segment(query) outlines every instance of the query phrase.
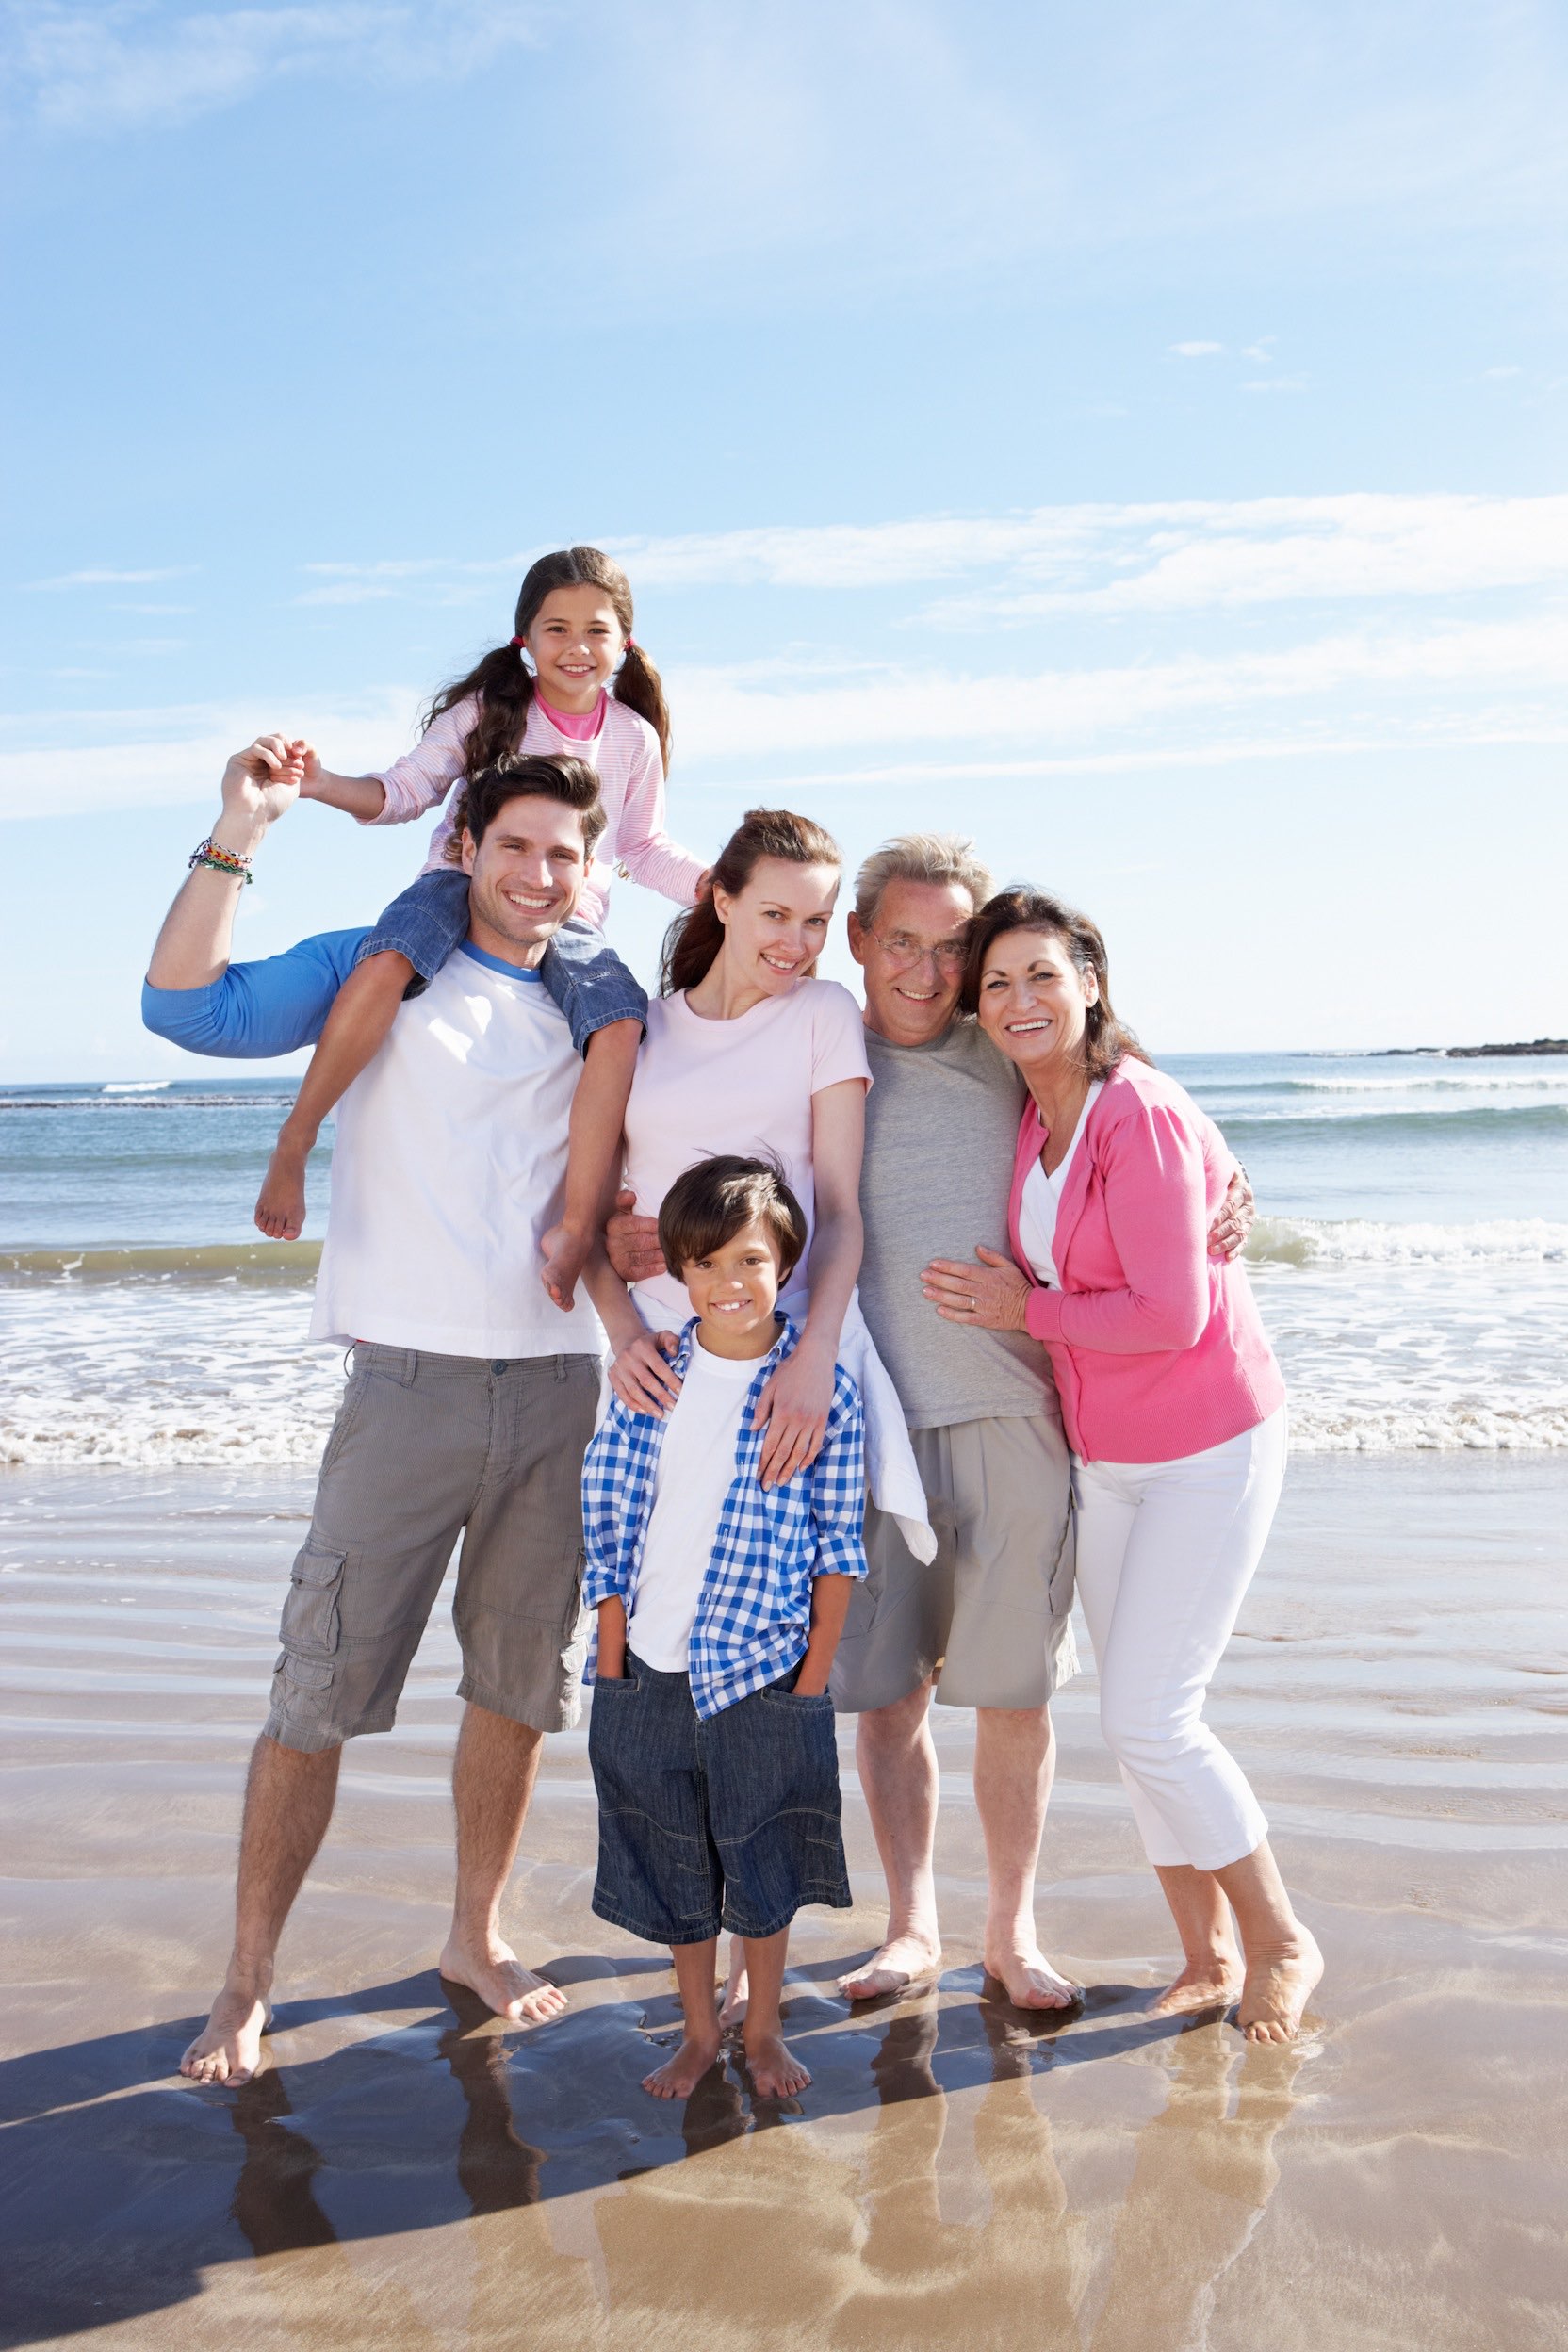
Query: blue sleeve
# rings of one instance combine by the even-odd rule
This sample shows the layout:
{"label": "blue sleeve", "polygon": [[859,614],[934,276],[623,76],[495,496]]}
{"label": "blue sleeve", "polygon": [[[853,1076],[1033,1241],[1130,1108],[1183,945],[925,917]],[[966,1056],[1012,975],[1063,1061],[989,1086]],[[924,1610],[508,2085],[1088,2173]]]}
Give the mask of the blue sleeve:
{"label": "blue sleeve", "polygon": [[339,988],[353,967],[357,949],[368,933],[362,928],[309,937],[280,956],[254,961],[231,963],[218,981],[198,988],[176,990],[142,986],[143,1024],[153,1033],[195,1054],[223,1057],[258,1058],[281,1055],[316,1041]]}

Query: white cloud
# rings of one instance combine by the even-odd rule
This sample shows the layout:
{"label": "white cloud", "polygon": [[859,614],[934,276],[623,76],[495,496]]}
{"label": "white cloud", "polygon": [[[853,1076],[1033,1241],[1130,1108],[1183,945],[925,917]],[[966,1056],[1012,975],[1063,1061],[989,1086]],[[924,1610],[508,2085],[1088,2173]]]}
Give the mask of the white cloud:
{"label": "white cloud", "polygon": [[[1349,493],[1320,497],[1064,506],[1000,515],[937,515],[879,524],[756,527],[713,533],[632,538],[603,535],[596,541],[626,566],[635,588],[769,587],[794,591],[916,588],[988,573],[990,581],[920,615],[922,622],[1028,617],[1062,610],[1109,613],[1390,596],[1458,596],[1568,583],[1568,494],[1517,498],[1446,494]],[[515,580],[541,548],[496,558],[455,560],[415,558],[311,564],[303,568],[323,585],[303,592],[302,602],[347,602],[402,589],[444,602],[463,584],[498,576]]]}
{"label": "white cloud", "polygon": [[[696,786],[785,760],[803,762],[816,781],[869,782],[923,775],[974,776],[1096,766],[1174,767],[1224,758],[1284,757],[1377,744],[1395,749],[1498,743],[1559,743],[1568,739],[1568,614],[1412,631],[1343,631],[1266,652],[1201,652],[1152,661],[1021,674],[860,665],[839,674],[777,662],[670,672],[682,783]],[[266,726],[282,722],[321,744],[335,767],[376,768],[411,741],[418,696],[404,689],[334,710],[304,707],[279,695],[269,709],[180,708],[98,713],[94,719],[0,721],[0,818],[210,800],[228,753]]]}
{"label": "white cloud", "polygon": [[279,78],[327,74],[396,82],[461,77],[508,48],[535,45],[556,8],[512,0],[431,0],[422,6],[376,5],[376,0],[324,0],[324,5],[198,10],[173,15],[138,5],[67,6],[57,0],[25,0],[12,11],[13,78],[30,89],[38,116],[48,127],[74,132],[178,123],[238,102]]}
{"label": "white cloud", "polygon": [[100,567],[83,569],[31,583],[35,589],[53,590],[88,586],[144,585],[188,576],[198,567],[184,565],[159,568],[122,569]]}
{"label": "white cloud", "polygon": [[1168,347],[1169,352],[1173,355],[1184,358],[1196,358],[1221,355],[1226,347],[1218,342],[1198,340],[1178,342]]}
{"label": "white cloud", "polygon": [[1245,380],[1240,387],[1247,394],[1290,393],[1301,391],[1307,388],[1306,379],[1298,376]]}

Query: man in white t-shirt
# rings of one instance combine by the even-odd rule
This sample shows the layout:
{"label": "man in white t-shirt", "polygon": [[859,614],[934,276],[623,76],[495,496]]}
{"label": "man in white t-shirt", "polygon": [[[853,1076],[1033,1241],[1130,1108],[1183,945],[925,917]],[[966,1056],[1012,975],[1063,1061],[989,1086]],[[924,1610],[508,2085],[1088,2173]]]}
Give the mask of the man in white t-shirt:
{"label": "man in white t-shirt", "polygon": [[[463,1543],[453,1614],[463,1652],[465,1710],[452,1777],[457,1823],[457,1899],[440,1969],[503,2016],[532,2022],[560,2013],[565,1996],[522,1966],[498,1933],[498,1917],[546,1733],[577,1721],[582,1658],[580,1464],[596,1416],[602,1329],[585,1301],[563,1315],[539,1282],[540,1240],[561,1211],[578,1054],[537,969],[552,933],[572,914],[603,818],[594,770],[576,759],[519,759],[469,783],[462,862],[470,878],[470,935],[423,993],[400,1006],[387,1040],[341,1102],[313,1336],[352,1346],[352,1371],[323,1459],[310,1532],[292,1568],[270,1716],[252,1760],[241,1838],[235,1943],[224,1985],[181,2068],[194,2080],[245,2082],[257,2066],[280,1931],[331,1820],[343,1740],[391,1726],[404,1679],[458,1537]],[[228,763],[220,818],[163,927],[148,976],[153,1000],[206,1000],[224,978],[238,889],[268,826],[296,797],[304,746],[268,737]],[[248,969],[252,998],[272,986],[265,964]],[[267,1051],[265,1005],[249,1050]]]}

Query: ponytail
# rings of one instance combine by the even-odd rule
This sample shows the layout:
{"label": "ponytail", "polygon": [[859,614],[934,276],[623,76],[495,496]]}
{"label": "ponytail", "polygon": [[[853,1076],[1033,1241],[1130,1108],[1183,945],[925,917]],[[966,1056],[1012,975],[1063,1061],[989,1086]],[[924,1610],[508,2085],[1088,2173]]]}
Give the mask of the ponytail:
{"label": "ponytail", "polygon": [[659,991],[665,996],[684,992],[707,977],[725,942],[725,927],[714,904],[715,886],[732,897],[741,894],[762,858],[772,858],[801,866],[842,867],[841,852],[830,834],[813,821],[785,810],[752,809],[724,846],[695,904],[670,925],[663,943]]}
{"label": "ponytail", "polygon": [[659,672],[645,653],[629,635],[624,660],[613,685],[614,697],[641,715],[654,730],[659,740],[662,767],[669,774],[671,735],[670,717]]}

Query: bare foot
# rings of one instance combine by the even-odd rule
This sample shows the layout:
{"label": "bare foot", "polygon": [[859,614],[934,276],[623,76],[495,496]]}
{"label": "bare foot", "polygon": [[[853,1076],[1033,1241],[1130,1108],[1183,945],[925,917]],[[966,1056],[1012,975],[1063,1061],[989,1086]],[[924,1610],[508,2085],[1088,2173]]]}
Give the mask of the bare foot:
{"label": "bare foot", "polygon": [[306,1212],[305,1173],[308,1151],[280,1137],[271,1155],[254,1212],[254,1224],[268,1238],[295,1240],[302,1233]]}
{"label": "bare foot", "polygon": [[262,2038],[271,2025],[271,2008],[262,1995],[231,1990],[226,1984],[213,2004],[207,2024],[183,2053],[179,2072],[196,2082],[228,2082],[240,2085],[250,2081],[259,2067]]}
{"label": "bare foot", "polygon": [[1249,1958],[1235,2023],[1249,2041],[1260,2043],[1287,2043],[1296,2036],[1306,2001],[1323,1974],[1324,1963],[1320,1951],[1310,1932],[1300,1926],[1296,1940],[1286,1949]]}
{"label": "bare foot", "polygon": [[731,1937],[729,1972],[718,2011],[718,2020],[721,2028],[731,2028],[742,2024],[747,2012],[749,1989],[743,1939],[737,1936]]}
{"label": "bare foot", "polygon": [[563,1222],[546,1232],[541,1246],[544,1256],[541,1279],[553,1302],[564,1312],[570,1310],[574,1301],[575,1285],[580,1276],[589,1252],[591,1237],[569,1230]]}
{"label": "bare foot", "polygon": [[566,1995],[560,1988],[523,1966],[508,1946],[497,1938],[481,1953],[459,1942],[455,1935],[448,1939],[438,1963],[439,1975],[474,1992],[494,2014],[529,2024],[542,2022],[564,2013],[568,2005]]}
{"label": "bare foot", "polygon": [[983,1956],[986,1971],[1002,1983],[1013,2006],[1024,2009],[1057,2010],[1071,2007],[1081,1997],[1081,1988],[1052,1967],[1037,1944],[1020,1944],[1011,1948],[988,1947]]}
{"label": "bare foot", "polygon": [[656,2098],[689,2098],[718,2059],[722,2044],[716,2022],[711,2035],[686,2035],[674,2056],[643,2079],[642,2087]]}
{"label": "bare foot", "polygon": [[896,1994],[930,1982],[940,1969],[940,1947],[936,1938],[913,1932],[890,1938],[864,1965],[838,1980],[840,1992],[851,2001],[861,2001]]}
{"label": "bare foot", "polygon": [[794,2055],[777,2032],[743,2036],[748,2068],[755,2093],[761,2098],[789,2098],[811,2083],[811,2074]]}
{"label": "bare foot", "polygon": [[1207,1955],[1201,1960],[1189,1962],[1176,1980],[1153,2001],[1151,2014],[1160,2016],[1185,2014],[1218,2006],[1229,2006],[1235,1999],[1244,1980],[1240,1952]]}

